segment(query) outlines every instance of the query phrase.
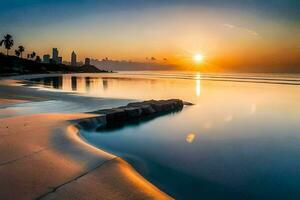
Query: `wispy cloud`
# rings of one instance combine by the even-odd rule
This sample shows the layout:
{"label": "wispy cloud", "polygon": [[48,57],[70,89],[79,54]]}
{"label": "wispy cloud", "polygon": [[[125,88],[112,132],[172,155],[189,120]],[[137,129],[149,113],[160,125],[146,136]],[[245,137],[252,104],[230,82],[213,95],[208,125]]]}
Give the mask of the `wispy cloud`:
{"label": "wispy cloud", "polygon": [[223,24],[224,27],[231,29],[236,29],[251,35],[257,37],[261,36],[254,30],[253,30],[243,27],[238,26],[231,24],[225,23],[227,24]]}

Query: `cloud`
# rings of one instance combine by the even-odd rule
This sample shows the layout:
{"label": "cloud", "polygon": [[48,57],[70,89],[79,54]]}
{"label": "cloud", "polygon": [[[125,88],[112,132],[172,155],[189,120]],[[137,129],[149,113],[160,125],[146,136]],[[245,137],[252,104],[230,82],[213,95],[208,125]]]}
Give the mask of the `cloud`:
{"label": "cloud", "polygon": [[223,25],[223,26],[230,29],[234,29],[239,30],[246,33],[251,35],[255,37],[259,37],[259,34],[254,30],[253,30],[246,28],[238,26],[231,24],[226,24],[228,23],[224,24]]}
{"label": "cloud", "polygon": [[228,28],[232,28],[232,29],[237,27],[231,24],[224,24],[222,25]]}

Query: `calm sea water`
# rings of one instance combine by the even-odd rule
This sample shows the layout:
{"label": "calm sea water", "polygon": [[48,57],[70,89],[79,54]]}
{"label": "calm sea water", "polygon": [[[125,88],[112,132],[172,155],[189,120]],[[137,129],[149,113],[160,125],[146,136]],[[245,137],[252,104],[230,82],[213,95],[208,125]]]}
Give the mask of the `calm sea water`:
{"label": "calm sea water", "polygon": [[95,146],[122,157],[130,163],[145,177],[159,188],[177,199],[300,199],[300,84],[300,79],[298,75],[232,74],[219,74],[143,72],[135,73],[108,74],[98,75],[66,75],[58,77],[35,79],[34,82],[42,86],[89,96],[127,98],[140,100],[178,98],[192,102],[194,106],[185,107],[181,112],[166,115],[143,123],[133,124],[117,129],[98,132],[94,131],[82,131],[82,136]]}

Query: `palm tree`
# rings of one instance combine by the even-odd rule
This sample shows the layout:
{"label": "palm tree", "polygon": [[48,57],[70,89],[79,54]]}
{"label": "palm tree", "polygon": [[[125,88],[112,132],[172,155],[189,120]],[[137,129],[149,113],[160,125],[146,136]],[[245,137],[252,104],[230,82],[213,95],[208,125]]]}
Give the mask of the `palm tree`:
{"label": "palm tree", "polygon": [[14,44],[13,38],[10,34],[6,34],[4,37],[4,39],[0,41],[0,46],[4,45],[4,46],[7,51],[7,56],[9,52],[9,51]]}
{"label": "palm tree", "polygon": [[34,59],[36,55],[37,54],[33,51],[30,56],[32,60],[33,59]]}
{"label": "palm tree", "polygon": [[15,50],[15,54],[18,58],[20,55],[21,54],[19,50]]}
{"label": "palm tree", "polygon": [[25,50],[24,46],[20,45],[18,48],[19,53],[20,52],[21,57],[22,59],[22,54]]}

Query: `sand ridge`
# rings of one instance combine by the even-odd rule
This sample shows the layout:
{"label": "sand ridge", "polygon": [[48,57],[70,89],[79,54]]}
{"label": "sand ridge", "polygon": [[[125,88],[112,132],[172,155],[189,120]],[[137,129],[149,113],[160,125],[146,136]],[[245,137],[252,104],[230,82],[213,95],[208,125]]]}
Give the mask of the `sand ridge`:
{"label": "sand ridge", "polygon": [[170,199],[167,195],[163,193],[142,177],[127,163],[121,159],[91,146],[79,138],[77,130],[68,121],[92,116],[88,114],[36,114],[38,115],[22,116],[0,119],[1,140],[0,145],[0,196],[5,199],[33,199],[37,198],[48,199]]}
{"label": "sand ridge", "polygon": [[[90,114],[74,113],[70,114],[54,113],[45,113],[43,114],[31,114],[0,119],[0,193],[1,199],[172,199],[169,196],[162,192],[137,173],[131,166],[122,159],[94,147],[84,141],[79,135],[78,129],[71,123],[80,119],[95,117],[95,114]],[[3,86],[7,90],[0,90],[0,98],[4,98],[6,94],[1,91],[9,91],[9,86]],[[11,93],[10,99],[15,100],[19,99]],[[38,92],[28,93],[28,96],[34,96]],[[20,86],[13,86],[16,93]]]}

